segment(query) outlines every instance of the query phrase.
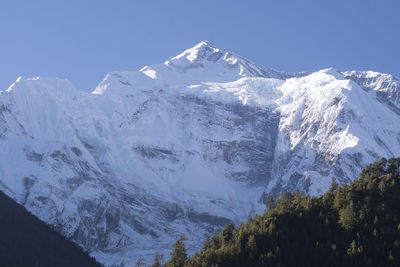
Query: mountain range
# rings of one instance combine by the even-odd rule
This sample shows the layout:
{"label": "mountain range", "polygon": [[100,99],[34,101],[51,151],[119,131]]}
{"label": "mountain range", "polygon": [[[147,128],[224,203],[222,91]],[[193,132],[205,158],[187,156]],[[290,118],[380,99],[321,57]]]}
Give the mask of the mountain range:
{"label": "mountain range", "polygon": [[218,49],[208,42],[204,41],[161,64],[147,66],[136,72],[110,72],[91,93],[79,92],[69,81],[56,78],[19,78],[6,90],[0,93],[0,189],[46,223],[87,250],[99,261],[107,265],[123,263],[132,264],[141,255],[150,263],[156,250],[167,257],[171,245],[182,233],[189,238],[188,247],[191,252],[209,235],[230,223],[238,224],[256,213],[264,212],[268,197],[279,197],[283,192],[300,190],[316,197],[327,191],[334,176],[339,184],[349,183],[368,164],[383,157],[389,158],[400,154],[400,80],[392,75],[368,71],[341,71],[326,69],[311,73],[289,73],[261,67],[235,54]]}

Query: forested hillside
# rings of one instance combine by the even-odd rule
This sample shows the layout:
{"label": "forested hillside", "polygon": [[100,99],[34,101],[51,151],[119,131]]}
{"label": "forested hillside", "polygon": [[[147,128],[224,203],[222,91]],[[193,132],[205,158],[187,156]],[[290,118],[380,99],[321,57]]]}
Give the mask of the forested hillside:
{"label": "forested hillside", "polygon": [[[164,265],[169,266],[325,266],[400,266],[400,158],[392,158],[388,160],[384,159],[368,166],[361,173],[359,179],[350,184],[339,187],[333,178],[331,188],[323,196],[311,198],[299,192],[291,193],[284,193],[277,201],[269,200],[269,209],[261,216],[257,216],[238,226],[227,225],[221,233],[205,240],[203,247],[193,256],[187,259],[184,245],[184,237],[177,241],[171,254],[172,258]],[[157,257],[154,266],[159,266]]]}
{"label": "forested hillside", "polygon": [[0,266],[5,266],[10,267],[14,266],[19,267],[27,266],[32,267],[48,267],[59,266],[72,267],[83,266],[87,267],[102,266],[86,253],[78,246],[50,228],[50,226],[41,221],[36,217],[28,212],[24,207],[20,205],[0,191]]}

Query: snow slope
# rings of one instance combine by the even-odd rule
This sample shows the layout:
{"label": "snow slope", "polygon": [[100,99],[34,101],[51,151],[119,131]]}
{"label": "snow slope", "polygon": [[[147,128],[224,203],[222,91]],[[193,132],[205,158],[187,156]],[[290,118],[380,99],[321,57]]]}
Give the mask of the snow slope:
{"label": "snow slope", "polygon": [[269,196],[276,196],[285,191],[301,190],[317,196],[329,188],[332,176],[342,184],[357,176],[360,169],[373,160],[400,154],[399,93],[399,80],[392,76],[373,72],[340,72],[328,69],[309,74],[280,72],[260,67],[239,56],[218,49],[207,42],[202,42],[161,64],[143,67],[139,72],[112,72],[90,93],[79,92],[68,81],[54,78],[19,79],[0,95],[0,188],[39,217],[88,250],[101,261],[108,265],[121,263],[132,264],[141,255],[150,263],[156,250],[168,257],[172,242],[182,233],[189,237],[189,248],[192,252],[207,235],[229,223],[238,223],[265,209],[264,201]]}

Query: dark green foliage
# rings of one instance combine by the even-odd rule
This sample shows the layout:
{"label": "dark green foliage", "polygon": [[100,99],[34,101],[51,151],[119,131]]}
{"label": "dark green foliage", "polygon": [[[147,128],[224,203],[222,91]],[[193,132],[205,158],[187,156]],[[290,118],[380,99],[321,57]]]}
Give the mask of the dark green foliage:
{"label": "dark green foliage", "polygon": [[231,239],[233,234],[234,226],[233,224],[228,224],[223,230],[221,233],[221,237],[220,238],[221,242],[221,246],[225,246],[225,245],[229,244],[229,243]]}
{"label": "dark green foliage", "polygon": [[0,266],[32,266],[36,267],[57,266],[88,266],[102,266],[75,244],[53,230],[46,224],[28,212],[24,207],[20,205],[0,191]]}
{"label": "dark green foliage", "polygon": [[236,228],[232,225],[227,225],[219,236],[215,234],[211,239],[207,239],[200,251],[179,266],[342,266],[400,266],[400,158],[393,158],[388,160],[384,159],[368,166],[360,173],[360,178],[349,185],[339,187],[333,178],[331,187],[323,196],[312,198],[299,192],[285,193],[275,201],[268,199],[269,209],[261,216],[256,216]]}
{"label": "dark green foliage", "polygon": [[188,239],[182,234],[181,233],[180,238],[180,239],[175,242],[173,250],[171,253],[171,259],[167,262],[166,266],[169,267],[181,267],[185,266],[185,262],[187,261],[187,253],[184,242]]}
{"label": "dark green foliage", "polygon": [[154,261],[152,265],[152,267],[159,267],[163,266],[161,264],[160,257],[157,251],[155,254]]}
{"label": "dark green foliage", "polygon": [[139,267],[144,266],[144,261],[143,257],[139,257],[139,258],[135,264],[135,267]]}

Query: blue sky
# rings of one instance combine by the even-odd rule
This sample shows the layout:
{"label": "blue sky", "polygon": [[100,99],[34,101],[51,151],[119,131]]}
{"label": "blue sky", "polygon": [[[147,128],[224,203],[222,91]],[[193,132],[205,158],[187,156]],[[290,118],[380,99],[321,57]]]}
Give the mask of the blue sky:
{"label": "blue sky", "polygon": [[90,91],[103,79],[107,72],[117,70],[138,70],[143,66],[162,62],[203,40],[209,40],[217,47],[243,56],[262,66],[289,71],[310,71],[331,67],[341,70],[373,70],[390,73],[400,76],[400,15],[400,0],[339,0],[335,1],[313,0],[257,0],[236,1],[215,0],[211,1],[171,0],[112,0],[54,0],[50,1],[38,0],[5,0],[0,2],[0,90],[6,89],[18,76],[29,77],[37,76],[66,78],[73,82],[79,90]]}

